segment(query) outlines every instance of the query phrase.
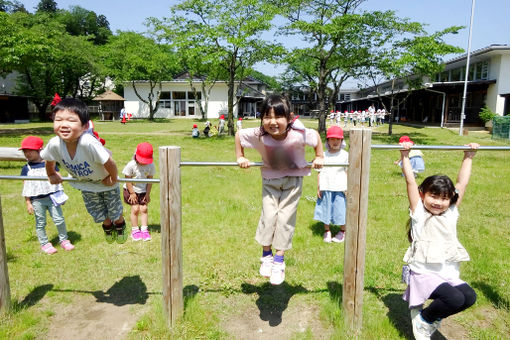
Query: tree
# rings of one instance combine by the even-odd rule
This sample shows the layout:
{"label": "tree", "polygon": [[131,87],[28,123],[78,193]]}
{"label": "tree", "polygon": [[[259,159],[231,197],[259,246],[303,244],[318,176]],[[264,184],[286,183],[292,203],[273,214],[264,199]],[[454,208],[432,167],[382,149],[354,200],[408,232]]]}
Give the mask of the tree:
{"label": "tree", "polygon": [[[421,24],[413,23],[414,29],[407,25],[398,25],[399,29],[387,40],[386,44],[378,46],[372,53],[371,62],[358,70],[360,78],[364,83],[366,87],[373,88],[381,103],[390,114],[388,134],[392,135],[392,126],[395,108],[403,104],[413,90],[423,88],[424,77],[432,77],[444,68],[440,57],[453,53],[461,53],[463,49],[444,43],[443,37],[448,34],[456,33],[463,27],[453,26],[429,35],[425,33]],[[383,95],[390,99],[390,106],[388,109],[383,100]],[[387,83],[391,80],[391,84],[383,89],[381,85]],[[405,95],[400,94],[405,87]]]}
{"label": "tree", "polygon": [[[171,79],[176,72],[180,70],[178,59],[168,45],[160,44],[150,38],[134,32],[119,32],[119,34],[110,38],[110,42],[101,48],[105,74],[111,76],[117,83],[130,82],[137,97],[144,103],[148,105],[149,111],[149,119],[153,120],[158,108],[161,91],[161,81]],[[145,98],[141,95],[136,85],[137,81],[146,81],[149,86],[149,92]]]}
{"label": "tree", "polygon": [[94,11],[90,11],[78,6],[71,6],[70,11],[61,11],[58,16],[58,20],[64,24],[67,32],[74,36],[86,36],[97,45],[102,45],[107,42],[112,33],[109,27],[109,23],[104,15],[97,15]]}
{"label": "tree", "polygon": [[208,50],[213,52],[215,56],[228,75],[227,81],[228,91],[228,128],[229,134],[234,135],[233,111],[235,96],[235,81],[241,82],[246,75],[248,69],[257,62],[267,60],[274,56],[282,53],[282,49],[279,45],[266,42],[262,39],[261,35],[272,27],[272,21],[278,9],[267,0],[186,0],[172,8],[172,17],[162,21],[170,30],[175,22],[182,22],[183,33],[187,39],[193,40],[196,35],[202,38],[202,46],[207,46]]}
{"label": "tree", "polygon": [[37,6],[36,9],[37,12],[42,12],[51,13],[53,14],[57,12],[57,3],[53,0],[41,0]]}

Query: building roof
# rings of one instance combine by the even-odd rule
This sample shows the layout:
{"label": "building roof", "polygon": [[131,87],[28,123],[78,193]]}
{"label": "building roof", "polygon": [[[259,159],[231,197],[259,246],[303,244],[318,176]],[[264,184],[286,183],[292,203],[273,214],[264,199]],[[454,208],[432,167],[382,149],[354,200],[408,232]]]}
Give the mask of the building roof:
{"label": "building roof", "polygon": [[119,95],[110,90],[109,90],[93,98],[94,101],[124,101],[125,99]]}
{"label": "building roof", "polygon": [[[470,57],[471,58],[476,57],[490,52],[501,51],[510,51],[510,45],[502,44],[492,44],[492,45],[472,51],[471,50]],[[467,59],[467,53],[466,53],[446,61],[445,64],[447,65],[455,63]]]}

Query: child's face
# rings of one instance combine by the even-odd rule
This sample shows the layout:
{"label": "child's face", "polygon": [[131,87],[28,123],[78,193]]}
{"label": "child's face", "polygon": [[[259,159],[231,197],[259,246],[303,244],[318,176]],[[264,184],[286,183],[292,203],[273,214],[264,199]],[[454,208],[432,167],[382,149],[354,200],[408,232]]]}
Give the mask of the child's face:
{"label": "child's face", "polygon": [[280,140],[285,139],[287,134],[287,130],[288,122],[286,117],[282,116],[276,117],[272,108],[271,111],[265,114],[262,119],[262,123],[263,129],[275,139]]}
{"label": "child's face", "polygon": [[339,151],[341,148],[342,142],[343,140],[339,138],[328,138],[327,143],[328,141],[329,149],[329,150],[335,152],[335,151]]}
{"label": "child's face", "polygon": [[25,149],[22,150],[27,161],[32,162],[36,162],[41,160],[40,154],[39,150]]}
{"label": "child's face", "polygon": [[77,141],[83,133],[88,128],[88,124],[83,125],[80,120],[79,116],[75,113],[71,111],[67,110],[60,110],[55,113],[54,118],[54,132],[66,143],[72,143]]}
{"label": "child's face", "polygon": [[450,198],[445,195],[440,195],[429,193],[430,192],[423,193],[419,192],[422,199],[424,207],[433,215],[440,215],[448,209],[450,205]]}

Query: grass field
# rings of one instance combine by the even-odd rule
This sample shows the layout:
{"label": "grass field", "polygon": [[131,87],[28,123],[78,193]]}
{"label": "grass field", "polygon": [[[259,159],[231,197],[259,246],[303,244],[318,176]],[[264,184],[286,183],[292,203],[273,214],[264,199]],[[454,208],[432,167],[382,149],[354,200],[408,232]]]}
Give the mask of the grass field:
{"label": "grass field", "polygon": [[[0,318],[0,339],[43,339],[55,326],[55,320],[62,309],[80,309],[80,297],[94,296],[97,301],[117,305],[128,305],[137,320],[126,337],[134,339],[256,339],[260,337],[286,339],[349,339],[353,337],[344,327],[341,305],[344,246],[322,242],[322,226],[312,219],[316,189],[316,174],[305,178],[292,250],[286,253],[286,282],[275,288],[257,274],[261,248],[253,239],[260,212],[261,175],[259,169],[242,170],[234,167],[188,168],[182,169],[182,211],[185,313],[181,322],[172,329],[166,328],[161,299],[161,258],[159,212],[159,186],[154,184],[149,209],[149,222],[153,240],[145,243],[128,241],[125,245],[106,244],[100,228],[85,211],[80,193],[65,183],[64,188],[70,198],[63,208],[70,237],[77,249],[67,254],[62,250],[51,256],[42,254],[36,237],[33,217],[27,214],[21,192],[22,182],[2,180],[0,189],[12,301],[11,311]],[[478,300],[472,308],[451,318],[447,324],[454,336],[447,338],[494,339],[510,339],[510,235],[510,151],[479,151],[474,160],[471,180],[460,210],[458,230],[460,240],[470,254],[472,261],[462,265],[462,276],[477,292]],[[358,337],[362,339],[410,339],[412,334],[407,307],[401,298],[405,285],[400,282],[401,260],[408,245],[405,230],[408,212],[405,186],[398,167],[392,163],[400,156],[397,150],[372,150],[371,164],[363,313],[363,331]],[[235,161],[233,138],[228,136],[194,139],[190,136],[192,120],[171,120],[158,122],[136,121],[123,126],[116,122],[96,122],[96,129],[111,151],[120,171],[131,158],[137,143],[148,141],[156,147],[170,145],[182,146],[182,161]],[[488,133],[474,132],[461,137],[456,130],[395,125],[393,136],[387,136],[387,126],[374,129],[372,144],[396,144],[400,135],[407,134],[418,144],[441,145],[462,145],[472,141],[487,145],[510,145],[491,140]],[[0,125],[0,146],[18,147],[23,137],[31,134],[40,135],[46,142],[54,135],[50,123],[35,123],[19,125]],[[455,179],[462,157],[462,151],[424,151],[427,171],[419,177],[442,173]],[[0,162],[0,175],[19,175],[23,162]],[[55,245],[57,238],[56,229],[50,219],[46,231]],[[257,161],[261,158],[252,150],[247,150],[247,158]],[[243,121],[244,127],[258,126],[258,120]],[[316,122],[305,120],[305,125],[316,128]],[[313,159],[313,150],[309,149],[308,160]],[[127,219],[129,211],[126,205],[124,215]],[[158,155],[155,151],[155,161],[158,168]]]}

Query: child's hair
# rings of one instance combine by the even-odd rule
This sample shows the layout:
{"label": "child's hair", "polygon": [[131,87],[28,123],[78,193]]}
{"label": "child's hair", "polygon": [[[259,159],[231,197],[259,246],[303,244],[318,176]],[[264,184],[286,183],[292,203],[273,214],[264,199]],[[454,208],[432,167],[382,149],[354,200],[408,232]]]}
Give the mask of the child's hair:
{"label": "child's hair", "polygon": [[270,113],[272,109],[273,110],[275,117],[285,117],[288,123],[287,128],[287,132],[291,127],[291,116],[290,105],[287,99],[280,95],[270,95],[263,101],[261,109],[261,116],[260,114],[261,121],[261,125],[260,127],[262,135],[268,134],[263,128],[262,122],[265,115]]}
{"label": "child's hair", "polygon": [[[448,176],[442,175],[434,175],[426,178],[424,180],[418,187],[419,191],[423,194],[428,193],[435,195],[448,197],[450,200],[450,205],[455,204],[458,199],[458,194],[456,189],[452,181]],[[409,219],[407,223],[407,234],[409,242],[413,241],[411,234],[411,219]]]}
{"label": "child's hair", "polygon": [[55,105],[52,111],[54,117],[56,112],[63,110],[67,110],[76,114],[77,114],[82,124],[83,125],[87,124],[90,119],[88,108],[81,100],[74,98],[65,98]]}

